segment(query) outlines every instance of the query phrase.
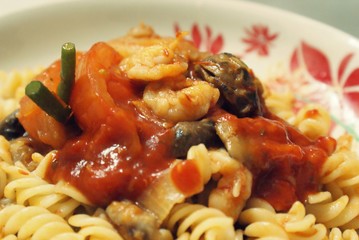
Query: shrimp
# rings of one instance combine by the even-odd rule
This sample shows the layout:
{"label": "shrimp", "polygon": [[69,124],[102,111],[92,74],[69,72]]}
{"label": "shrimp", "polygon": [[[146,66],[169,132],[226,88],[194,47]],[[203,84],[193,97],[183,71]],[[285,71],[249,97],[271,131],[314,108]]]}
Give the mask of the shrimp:
{"label": "shrimp", "polygon": [[209,83],[202,81],[197,81],[188,78],[181,80],[154,82],[147,85],[144,91],[143,100],[156,115],[164,119],[172,122],[189,121],[198,120],[206,114],[211,107],[215,105],[219,98],[219,90],[213,87]]}
{"label": "shrimp", "polygon": [[210,192],[208,203],[209,207],[217,208],[236,221],[247,200],[251,196],[252,182],[252,175],[248,169],[240,162],[230,157],[228,153],[223,148],[218,150],[210,150],[209,153],[211,161],[212,176],[218,174],[221,176],[218,182],[217,187]]}
{"label": "shrimp", "polygon": [[131,79],[149,81],[156,81],[168,77],[173,77],[185,73],[188,68],[188,62],[196,61],[205,56],[205,53],[201,53],[188,41],[184,39],[185,33],[181,33],[177,34],[176,38],[160,38],[154,33],[153,29],[145,25],[141,25],[131,30],[126,37],[111,41],[110,40],[110,45],[124,57],[124,58],[120,65],[120,69]]}
{"label": "shrimp", "polygon": [[117,51],[122,57],[127,58],[139,51],[151,46],[158,45],[168,46],[176,40],[175,51],[178,54],[189,60],[194,61],[202,59],[209,54],[205,52],[200,52],[194,45],[192,41],[187,40],[180,36],[176,39],[172,37],[161,37],[155,33],[154,29],[150,26],[143,24],[141,24],[129,30],[125,36],[108,41],[107,43]]}
{"label": "shrimp", "polygon": [[152,27],[144,24],[140,24],[140,25],[130,29],[128,33],[125,36],[114,39],[107,42],[110,46],[114,48],[120,55],[126,58],[146,47],[159,44],[165,40],[159,37],[154,31]]}
{"label": "shrimp", "polygon": [[172,46],[162,45],[155,45],[148,47],[144,48],[141,52],[136,53],[129,57],[123,60],[120,65],[120,69],[127,74],[128,78],[133,79],[149,81],[153,81],[162,79],[166,77],[171,77],[179,75],[183,73],[187,70],[188,66],[187,60],[180,56],[175,54],[175,52],[172,48]]}

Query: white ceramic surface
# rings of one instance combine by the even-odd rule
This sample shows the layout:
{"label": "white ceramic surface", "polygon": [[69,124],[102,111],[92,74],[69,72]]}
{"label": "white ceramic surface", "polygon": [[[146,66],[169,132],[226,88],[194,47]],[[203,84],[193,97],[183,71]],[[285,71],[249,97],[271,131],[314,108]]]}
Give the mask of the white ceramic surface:
{"label": "white ceramic surface", "polygon": [[352,35],[358,38],[359,36],[359,30],[358,26],[359,18],[359,0],[298,0],[241,0],[239,1],[246,1],[259,3],[287,10],[317,20],[335,27]]}
{"label": "white ceramic surface", "polygon": [[[46,66],[59,56],[59,50],[62,44],[67,41],[74,42],[80,50],[87,50],[95,41],[104,41],[125,34],[129,28],[143,22],[153,26],[160,35],[174,35],[176,29],[186,30],[197,46],[204,50],[215,52],[227,51],[241,56],[261,79],[267,79],[276,76],[289,76],[284,82],[291,91],[295,91],[297,97],[306,101],[319,102],[329,109],[337,125],[347,130],[358,138],[359,134],[358,120],[359,110],[359,40],[334,28],[298,15],[273,8],[249,2],[237,1],[218,1],[214,0],[198,1],[187,0],[179,1],[156,0],[148,1],[137,0],[75,1],[58,0],[54,1],[36,1],[38,4],[29,4],[11,9],[0,15],[0,70],[31,68],[41,65]],[[301,78],[290,78],[296,73],[301,72]]]}

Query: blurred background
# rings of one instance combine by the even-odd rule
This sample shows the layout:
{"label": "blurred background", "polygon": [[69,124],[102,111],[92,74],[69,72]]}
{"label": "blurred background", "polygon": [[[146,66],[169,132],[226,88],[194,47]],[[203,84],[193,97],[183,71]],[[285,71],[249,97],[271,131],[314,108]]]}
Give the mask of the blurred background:
{"label": "blurred background", "polygon": [[237,0],[242,1],[254,2],[263,4],[283,9],[303,15],[322,22],[330,25],[354,36],[359,38],[359,0]]}
{"label": "blurred background", "polygon": [[[323,22],[359,38],[359,0],[231,0],[234,1],[243,1],[254,2],[290,11]],[[25,8],[31,5],[41,5],[49,0],[0,0],[0,15],[13,12],[18,8]],[[51,0],[49,1],[55,2],[72,1],[70,0]],[[207,0],[188,0],[191,1],[197,1],[201,2]]]}

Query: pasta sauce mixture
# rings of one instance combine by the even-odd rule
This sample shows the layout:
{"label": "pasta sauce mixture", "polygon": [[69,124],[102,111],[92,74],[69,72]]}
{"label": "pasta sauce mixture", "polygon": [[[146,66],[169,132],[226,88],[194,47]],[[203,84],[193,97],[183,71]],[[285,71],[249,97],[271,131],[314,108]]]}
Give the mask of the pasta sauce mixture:
{"label": "pasta sauce mixture", "polygon": [[[140,111],[142,104],[141,99],[144,87],[142,83],[130,80],[117,69],[122,59],[120,55],[105,43],[97,43],[79,59],[76,69],[76,81],[71,96],[70,103],[76,123],[82,131],[74,136],[64,127],[48,120],[46,114],[40,114],[36,106],[29,107],[29,100],[25,98],[22,102],[20,119],[31,136],[58,149],[47,172],[47,179],[53,182],[64,180],[75,186],[95,205],[105,206],[114,200],[128,199],[135,200],[157,176],[162,171],[170,167],[175,159],[172,153],[174,134],[169,129],[172,123],[161,120],[150,111]],[[307,195],[319,189],[319,172],[324,160],[335,150],[335,140],[329,137],[322,137],[315,141],[311,141],[294,128],[267,112],[265,116],[245,117],[237,117],[221,109],[220,111],[209,111],[206,117],[212,119],[215,124],[225,122],[231,125],[242,146],[242,156],[240,160],[252,172],[254,180],[253,191],[254,196],[262,197],[272,204],[277,210],[286,210],[297,200],[305,200]],[[191,195],[200,187],[200,172],[189,160],[186,164],[177,165],[174,169],[172,175],[173,182],[182,193]],[[39,76],[43,82],[49,82],[48,87],[54,89],[57,85],[59,73],[59,62]],[[50,136],[45,134],[48,139],[41,138],[41,130],[30,128],[32,122],[39,126],[43,117],[54,133]]]}
{"label": "pasta sauce mixture", "polygon": [[[138,130],[141,143],[141,149],[137,152],[127,150],[127,146],[119,139],[126,137],[116,130],[117,126],[122,123],[109,121],[94,135],[85,132],[81,137],[69,141],[65,145],[55,156],[51,167],[48,172],[48,178],[55,182],[59,180],[66,180],[75,186],[88,197],[91,202],[97,205],[104,206],[108,205],[111,201],[125,198],[134,200],[146,187],[155,178],[157,173],[164,169],[168,168],[172,160],[168,153],[169,147],[167,146],[170,141],[169,137],[164,133],[164,129],[139,117],[132,116],[130,111],[127,117],[132,117]],[[116,133],[115,138],[112,134]]]}
{"label": "pasta sauce mixture", "polygon": [[[305,103],[299,107],[292,93],[274,91],[281,81],[268,79],[267,85],[262,84],[251,69],[237,56],[229,53],[214,54],[199,51],[191,41],[185,40],[185,32],[178,32],[175,37],[161,37],[149,26],[142,24],[132,29],[124,36],[106,42],[98,42],[85,52],[77,52],[74,43],[63,43],[61,50],[61,58],[39,74],[7,74],[1,100],[5,107],[3,115],[9,114],[0,123],[0,239],[84,239],[125,240],[154,239],[159,240],[182,239],[343,239],[357,237],[359,212],[357,207],[359,196],[358,182],[359,158],[353,137],[345,133],[336,140],[328,136],[331,128],[336,135],[342,130],[331,125],[331,116],[327,110],[315,103]],[[25,96],[17,95],[25,87]],[[21,97],[20,106],[13,105]]]}
{"label": "pasta sauce mixture", "polygon": [[230,123],[241,140],[243,151],[242,159],[254,176],[253,195],[265,199],[277,210],[288,210],[296,200],[305,201],[308,194],[319,191],[320,175],[320,170],[327,157],[331,155],[335,149],[336,141],[330,137],[321,137],[315,141],[311,141],[297,130],[269,113],[268,119],[263,117],[251,118],[238,118],[229,114],[221,114],[217,121],[225,121]]}
{"label": "pasta sauce mixture", "polygon": [[[112,49],[104,44],[97,44],[84,57],[82,62],[87,64],[86,69],[95,73],[101,72],[100,76],[86,75],[79,78],[74,87],[71,102],[76,120],[83,130],[80,136],[67,141],[54,157],[53,162],[47,173],[48,178],[55,182],[65,179],[82,191],[93,204],[104,206],[108,205],[111,201],[125,198],[133,200],[142,192],[161,170],[168,168],[172,160],[170,153],[171,134],[166,133],[166,129],[160,123],[155,121],[155,116],[146,117],[137,112],[133,102],[139,100],[142,86],[131,82],[115,70],[120,58]],[[91,111],[86,110],[91,107]]]}

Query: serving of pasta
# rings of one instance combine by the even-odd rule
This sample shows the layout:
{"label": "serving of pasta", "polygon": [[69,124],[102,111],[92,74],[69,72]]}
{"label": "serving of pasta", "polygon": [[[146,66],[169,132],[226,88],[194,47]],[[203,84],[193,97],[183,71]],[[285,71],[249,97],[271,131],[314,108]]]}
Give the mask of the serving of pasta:
{"label": "serving of pasta", "polygon": [[359,219],[359,158],[352,145],[354,140],[348,133],[336,138],[330,136],[331,117],[323,107],[313,104],[306,104],[299,109],[294,109],[293,93],[273,91],[256,77],[255,72],[234,54],[226,53],[213,54],[200,51],[180,32],[174,37],[160,37],[150,26],[142,24],[131,29],[125,36],[105,42],[98,42],[86,51],[76,51],[74,43],[63,44],[61,58],[44,69],[10,73],[0,73],[0,134],[0,239],[125,239],[178,240],[303,239],[358,239]]}

